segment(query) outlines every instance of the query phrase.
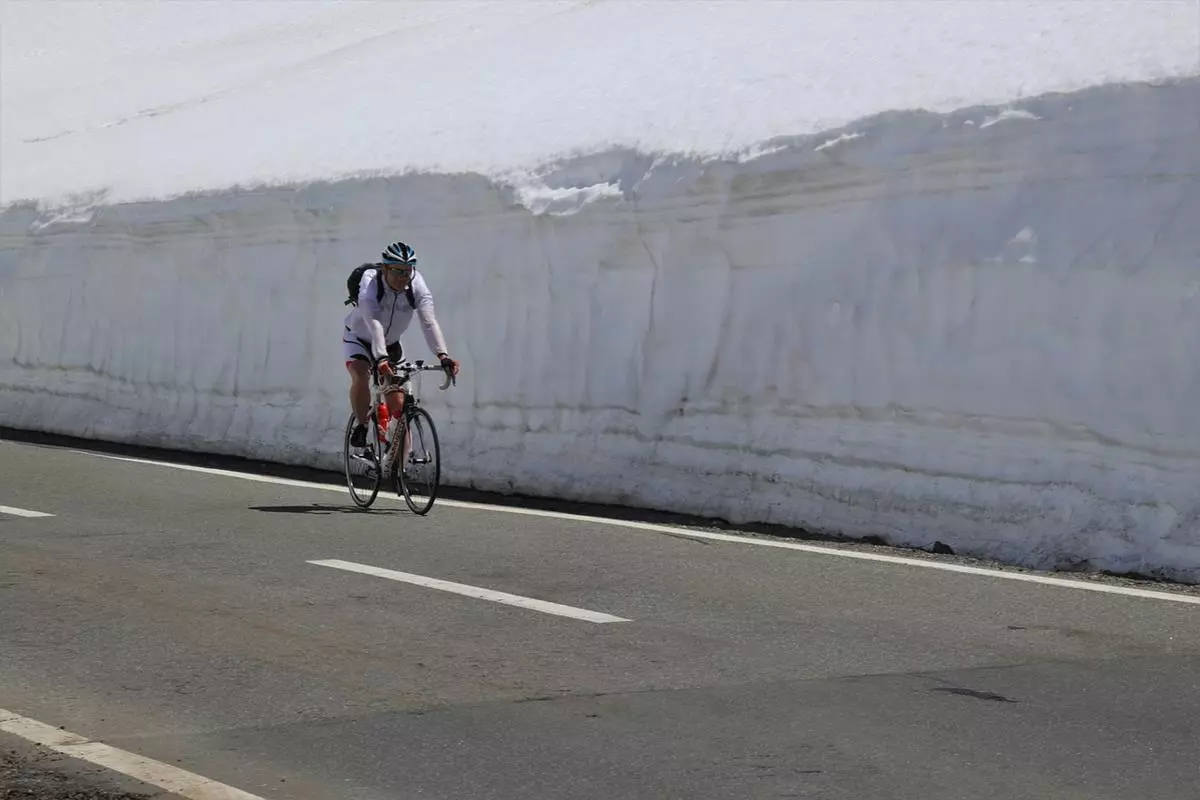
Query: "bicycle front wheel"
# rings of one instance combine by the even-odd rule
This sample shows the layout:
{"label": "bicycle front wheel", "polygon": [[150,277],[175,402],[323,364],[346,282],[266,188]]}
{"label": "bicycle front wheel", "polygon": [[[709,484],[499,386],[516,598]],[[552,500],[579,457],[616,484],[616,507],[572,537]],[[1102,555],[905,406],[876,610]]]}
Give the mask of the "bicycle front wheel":
{"label": "bicycle front wheel", "polygon": [[367,508],[372,505],[376,498],[382,483],[382,471],[380,467],[378,427],[374,414],[368,419],[367,428],[366,447],[362,448],[353,447],[350,440],[356,423],[355,416],[351,414],[347,424],[344,436],[344,466],[347,485],[352,499],[358,507]]}
{"label": "bicycle front wheel", "polygon": [[418,407],[409,413],[405,427],[400,460],[402,468],[395,471],[396,489],[413,513],[424,516],[431,509],[436,499],[440,484],[440,453],[438,437],[432,418],[423,408]]}

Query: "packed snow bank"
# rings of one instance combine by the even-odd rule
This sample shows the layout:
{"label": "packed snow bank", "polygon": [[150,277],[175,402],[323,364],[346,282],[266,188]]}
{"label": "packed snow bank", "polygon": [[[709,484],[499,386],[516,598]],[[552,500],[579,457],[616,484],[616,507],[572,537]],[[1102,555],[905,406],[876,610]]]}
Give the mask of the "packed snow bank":
{"label": "packed snow bank", "polygon": [[495,175],[560,157],[618,147],[648,152],[730,154],[777,135],[814,134],[887,109],[917,109],[940,112],[1117,82],[1166,80],[1200,73],[1200,5],[1194,2],[1128,2],[1124,0],[838,0],[664,2],[660,0],[391,0],[387,2],[248,2],[242,0],[166,3],[125,0],[85,3],[10,0],[0,5],[0,57],[4,110],[0,118],[0,205],[29,198],[55,203],[74,193],[104,191],[108,202],[167,198],[195,191],[420,170]]}
{"label": "packed snow bank", "polygon": [[812,136],[770,141],[739,157],[703,160],[620,151],[566,161],[511,183],[473,175],[417,174],[188,196],[170,201],[41,211],[30,204],[0,215],[0,424],[116,440],[215,451],[337,468],[348,399],[339,347],[345,272],[400,235],[417,245],[449,343],[464,363],[461,384],[443,395],[427,382],[425,395],[442,427],[446,477],[456,485],[670,509],[740,521],[765,521],[925,547],[938,539],[957,550],[1040,567],[1079,565],[1200,580],[1200,239],[1194,222],[1200,218],[1200,80],[1165,85],[1109,87],[951,113],[889,113]]}

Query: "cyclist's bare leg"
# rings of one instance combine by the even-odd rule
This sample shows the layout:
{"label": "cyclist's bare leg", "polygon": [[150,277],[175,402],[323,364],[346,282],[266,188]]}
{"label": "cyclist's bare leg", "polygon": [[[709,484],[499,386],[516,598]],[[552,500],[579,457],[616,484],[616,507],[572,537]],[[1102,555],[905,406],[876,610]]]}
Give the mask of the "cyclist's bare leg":
{"label": "cyclist's bare leg", "polygon": [[405,392],[399,389],[385,394],[385,398],[389,413],[392,418],[400,419],[405,397]]}
{"label": "cyclist's bare leg", "polygon": [[351,378],[349,397],[352,409],[358,424],[365,424],[369,413],[371,388],[370,387],[371,375],[369,365],[364,361],[357,359],[353,359],[346,362],[346,366]]}

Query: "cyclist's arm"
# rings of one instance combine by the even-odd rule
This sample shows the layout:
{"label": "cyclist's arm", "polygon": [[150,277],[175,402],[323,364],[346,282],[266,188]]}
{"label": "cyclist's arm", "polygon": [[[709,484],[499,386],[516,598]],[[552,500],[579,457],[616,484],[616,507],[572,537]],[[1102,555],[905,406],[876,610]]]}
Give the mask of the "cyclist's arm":
{"label": "cyclist's arm", "polygon": [[440,358],[448,353],[444,338],[437,319],[432,295],[420,274],[414,275],[413,288],[417,314],[420,321],[425,339],[430,349]]}
{"label": "cyclist's arm", "polygon": [[365,272],[360,284],[358,302],[361,317],[366,325],[371,343],[373,357],[377,363],[387,356],[384,326],[382,321],[383,311],[376,298],[376,291],[377,281],[382,279],[378,270]]}

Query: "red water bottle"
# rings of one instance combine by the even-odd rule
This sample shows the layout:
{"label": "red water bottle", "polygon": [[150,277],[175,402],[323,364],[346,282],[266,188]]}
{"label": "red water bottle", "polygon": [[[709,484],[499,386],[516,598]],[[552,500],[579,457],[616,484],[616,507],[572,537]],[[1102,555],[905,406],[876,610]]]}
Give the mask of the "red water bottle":
{"label": "red water bottle", "polygon": [[387,441],[387,435],[389,420],[389,413],[386,402],[380,402],[377,413],[379,422],[379,439],[382,443]]}

